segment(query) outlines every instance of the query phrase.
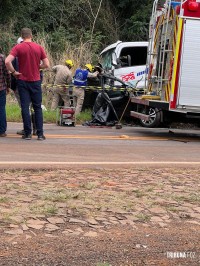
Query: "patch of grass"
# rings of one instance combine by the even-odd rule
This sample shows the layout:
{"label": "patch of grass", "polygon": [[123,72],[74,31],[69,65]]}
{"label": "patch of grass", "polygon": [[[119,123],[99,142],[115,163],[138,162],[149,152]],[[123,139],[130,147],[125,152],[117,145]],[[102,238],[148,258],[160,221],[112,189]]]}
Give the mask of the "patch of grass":
{"label": "patch of grass", "polygon": [[6,106],[6,111],[7,121],[10,122],[20,122],[22,121],[21,114],[21,109],[20,109],[18,104],[16,103],[7,103]]}
{"label": "patch of grass", "polygon": [[43,111],[43,115],[44,123],[52,123],[56,124],[57,113],[56,109],[55,111],[51,110],[48,109],[47,111]]}
{"label": "patch of grass", "polygon": [[9,183],[11,184],[7,184],[5,185],[6,189],[10,190],[14,189],[18,189],[21,187],[17,184]]}
{"label": "patch of grass", "polygon": [[60,192],[56,193],[57,192],[46,192],[42,195],[42,199],[44,200],[56,202],[62,202],[67,200],[67,199],[71,198],[71,197],[70,193],[65,192],[67,193]]}
{"label": "patch of grass", "polygon": [[83,111],[78,115],[77,115],[76,119],[76,123],[79,124],[81,124],[87,121],[90,121],[92,117],[92,111],[90,109],[86,109]]}
{"label": "patch of grass", "polygon": [[181,202],[188,201],[188,197],[186,196],[181,195],[179,196],[175,196],[171,197],[174,198],[172,199],[178,202]]}
{"label": "patch of grass", "polygon": [[0,197],[0,203],[8,203],[9,202],[9,198],[5,197]]}
{"label": "patch of grass", "polygon": [[147,192],[153,192],[154,188],[155,187],[151,186],[147,188],[144,190]]}
{"label": "patch of grass", "polygon": [[135,211],[135,207],[134,209],[135,205],[135,203],[131,201],[125,201],[123,206],[122,207],[123,210],[128,211]]}
{"label": "patch of grass", "polygon": [[166,210],[177,213],[179,212],[179,210],[177,207],[171,206],[169,206],[165,208],[168,209]]}
{"label": "patch of grass", "polygon": [[55,191],[57,192],[47,191],[43,192],[41,197],[42,197],[43,201],[44,200],[55,202],[64,202],[69,199],[78,199],[80,195],[80,191],[75,192],[67,191],[61,190],[63,191]]}
{"label": "patch of grass", "polygon": [[177,201],[178,202],[183,202],[196,203],[200,203],[200,193],[191,193],[188,195],[183,195],[177,196],[173,196],[173,199]]}
{"label": "patch of grass", "polygon": [[200,203],[200,193],[191,193],[189,196],[188,201],[191,202]]}
{"label": "patch of grass", "polygon": [[158,187],[156,188],[163,189],[164,189],[165,185],[163,183],[159,182],[158,182],[156,186]]}
{"label": "patch of grass", "polygon": [[146,195],[143,191],[139,190],[133,190],[133,191],[135,194],[136,198],[141,198]]}
{"label": "patch of grass", "polygon": [[136,219],[137,217],[139,221],[142,222],[146,222],[150,221],[151,218],[152,217],[146,214],[140,213],[136,215]]}
{"label": "patch of grass", "polygon": [[89,190],[91,190],[97,187],[97,184],[94,182],[84,182],[86,183],[82,183],[81,186],[83,188]]}
{"label": "patch of grass", "polygon": [[96,266],[111,266],[111,264],[107,263],[97,263]]}
{"label": "patch of grass", "polygon": [[58,210],[58,209],[55,204],[50,204],[38,205],[36,204],[29,207],[29,208],[31,211],[32,212],[36,214],[41,214],[46,215],[50,214],[53,215],[57,214]]}
{"label": "patch of grass", "polygon": [[57,213],[58,209],[55,205],[48,205],[50,206],[45,206],[44,213],[45,214],[52,214],[53,215]]}
{"label": "patch of grass", "polygon": [[6,223],[11,223],[12,221],[11,216],[12,215],[8,213],[4,213],[2,219],[3,222]]}

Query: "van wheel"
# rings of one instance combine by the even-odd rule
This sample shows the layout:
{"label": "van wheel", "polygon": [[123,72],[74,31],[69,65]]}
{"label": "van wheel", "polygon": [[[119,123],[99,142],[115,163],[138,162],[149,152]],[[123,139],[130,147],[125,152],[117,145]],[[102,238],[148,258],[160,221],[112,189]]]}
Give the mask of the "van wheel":
{"label": "van wheel", "polygon": [[141,118],[140,123],[143,127],[149,128],[158,127],[161,123],[161,110],[160,112],[157,108],[149,107],[145,109],[144,109],[142,113],[150,115],[150,120],[148,121],[142,120]]}

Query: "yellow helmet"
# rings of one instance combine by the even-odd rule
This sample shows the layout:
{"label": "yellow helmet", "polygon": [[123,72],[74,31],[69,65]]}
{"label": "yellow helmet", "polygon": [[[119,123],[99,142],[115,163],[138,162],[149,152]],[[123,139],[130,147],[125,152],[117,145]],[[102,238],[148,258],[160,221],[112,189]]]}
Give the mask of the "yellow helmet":
{"label": "yellow helmet", "polygon": [[94,70],[94,66],[93,66],[90,64],[86,64],[85,67],[91,72],[95,71]]}
{"label": "yellow helmet", "polygon": [[67,66],[72,67],[74,66],[73,61],[71,60],[66,60],[65,63]]}

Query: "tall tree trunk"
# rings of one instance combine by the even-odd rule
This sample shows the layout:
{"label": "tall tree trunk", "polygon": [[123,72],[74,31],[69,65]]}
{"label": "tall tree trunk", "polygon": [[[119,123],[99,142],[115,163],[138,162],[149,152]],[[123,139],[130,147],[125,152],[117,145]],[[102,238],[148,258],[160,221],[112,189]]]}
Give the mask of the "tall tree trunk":
{"label": "tall tree trunk", "polygon": [[90,38],[90,48],[91,48],[93,40],[93,36],[95,28],[96,23],[101,7],[103,0],[100,0],[98,9],[97,10],[96,14],[93,13],[95,12],[93,12],[90,0],[88,0],[88,3],[90,7],[92,15],[94,19],[92,26]]}

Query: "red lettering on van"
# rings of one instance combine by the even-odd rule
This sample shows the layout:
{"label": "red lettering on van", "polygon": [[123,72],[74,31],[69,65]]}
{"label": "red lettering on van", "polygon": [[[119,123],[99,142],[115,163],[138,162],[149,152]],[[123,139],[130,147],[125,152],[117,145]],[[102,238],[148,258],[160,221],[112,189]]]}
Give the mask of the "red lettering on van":
{"label": "red lettering on van", "polygon": [[127,82],[130,80],[134,80],[135,79],[135,75],[134,72],[131,72],[131,73],[124,75],[121,76],[122,81]]}

